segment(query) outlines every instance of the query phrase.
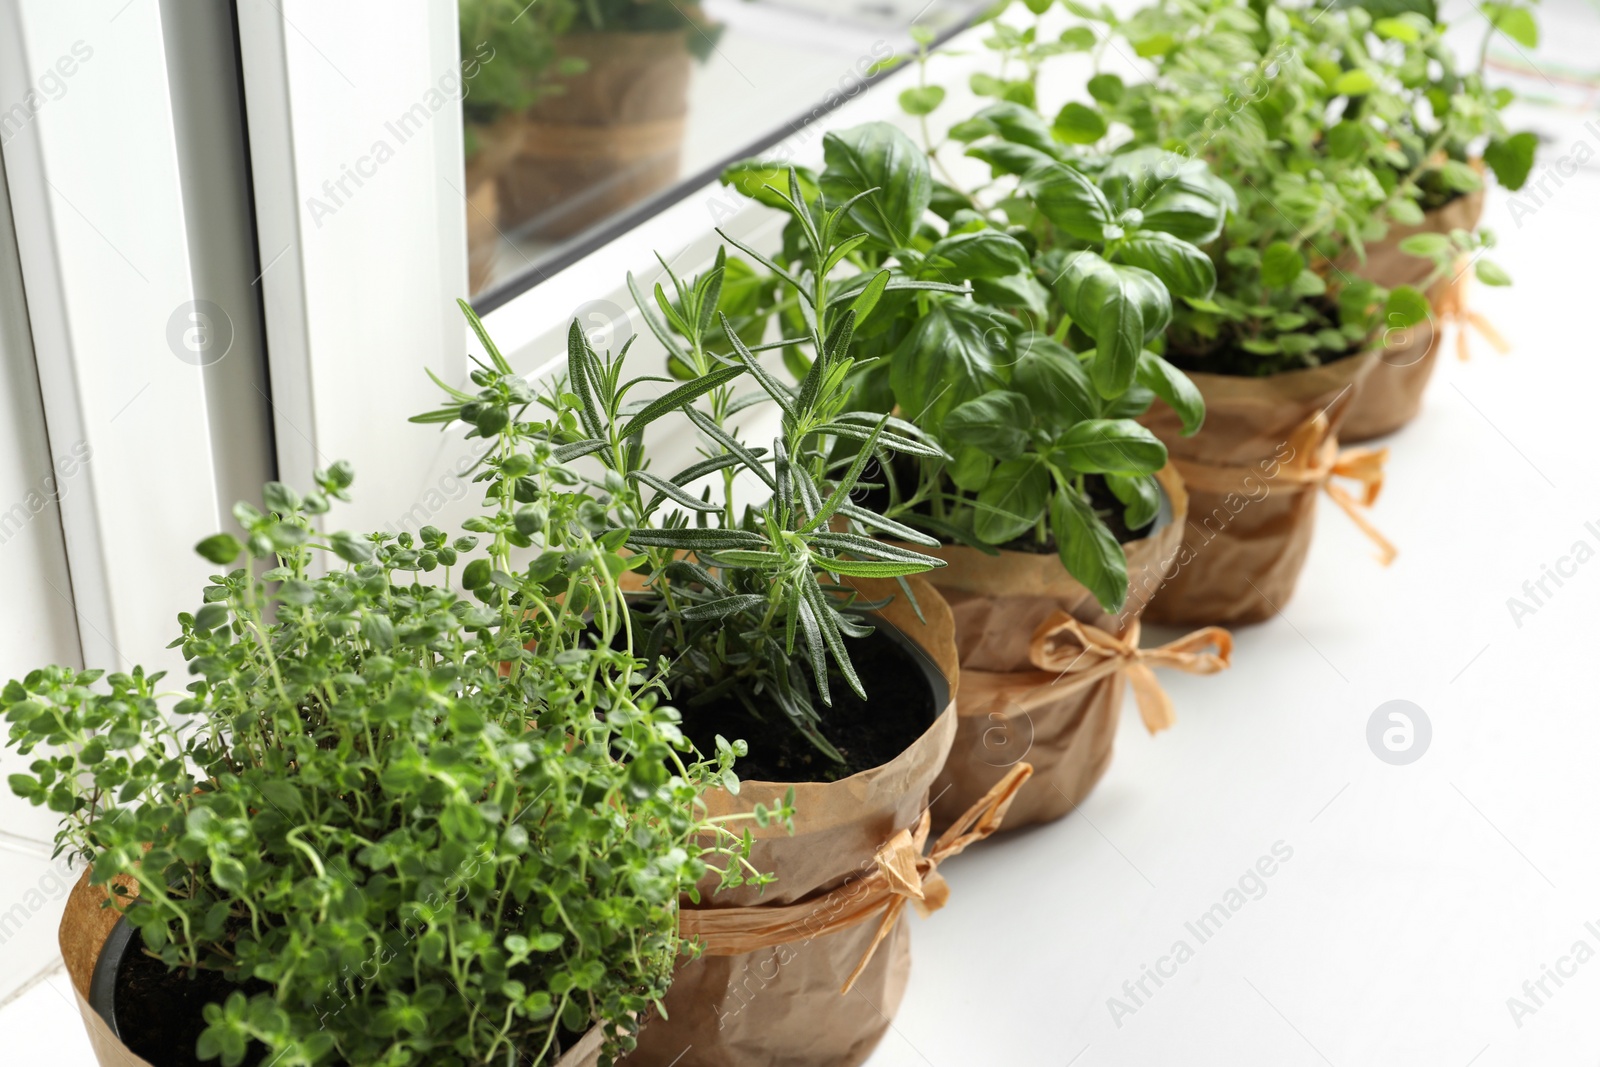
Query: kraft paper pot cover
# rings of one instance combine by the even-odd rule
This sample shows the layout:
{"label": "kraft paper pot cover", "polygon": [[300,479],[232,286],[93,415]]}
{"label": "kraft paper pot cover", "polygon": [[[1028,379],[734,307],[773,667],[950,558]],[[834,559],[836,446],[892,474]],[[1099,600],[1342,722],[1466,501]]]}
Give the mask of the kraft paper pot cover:
{"label": "kraft paper pot cover", "polygon": [[957,693],[957,732],[950,756],[934,787],[934,826],[946,826],[1024,758],[1035,771],[1013,802],[1004,824],[1010,829],[1060,818],[1083,800],[1108,769],[1126,687],[1125,672],[1115,669],[1067,681],[1042,670],[1032,657],[1036,630],[1060,612],[1118,638],[1136,631],[1137,622],[1180,544],[1188,510],[1188,493],[1170,465],[1156,475],[1167,498],[1162,515],[1148,535],[1123,545],[1128,558],[1129,592],[1124,608],[1115,615],[1104,610],[1091,592],[1068,573],[1057,555],[1003,550],[993,556],[965,546],[917,549],[944,558],[949,566],[926,575],[951,605],[963,678]]}
{"label": "kraft paper pot cover", "polygon": [[[853,1067],[865,1061],[886,1031],[903,997],[910,968],[909,930],[902,914],[846,996],[839,992],[873,943],[878,923],[871,921],[812,936],[830,917],[820,908],[813,923],[799,922],[792,942],[734,955],[703,955],[681,965],[666,998],[667,1018],[652,1017],[641,1031],[638,1049],[626,1058],[627,1067],[810,1067]],[[754,839],[753,866],[778,875],[764,890],[746,887],[713,894],[704,886],[701,908],[724,909],[802,904],[861,879],[876,868],[875,855],[899,832],[915,826],[926,809],[931,787],[955,736],[954,700],[949,700],[926,731],[894,760],[835,782],[742,782],[738,796],[719,791],[707,795],[712,816],[752,810],[756,803],[779,803],[791,787],[795,793],[795,834],[777,825],[750,828]],[[895,582],[855,579],[850,582],[872,599],[895,598],[880,614],[922,648],[954,690],[960,675],[949,608],[928,583],[914,577],[908,580],[927,620],[921,624]]]}
{"label": "kraft paper pot cover", "polygon": [[[1341,466],[1336,435],[1359,386],[1375,365],[1375,350],[1316,367],[1260,377],[1190,373],[1206,402],[1206,421],[1197,435],[1182,438],[1177,415],[1160,403],[1140,419],[1163,441],[1189,492],[1189,513],[1178,552],[1159,591],[1145,610],[1145,621],[1174,625],[1242,624],[1268,619],[1290,601],[1312,538],[1317,497],[1326,490],[1371,534],[1377,534],[1345,503],[1351,498],[1329,485],[1330,478],[1348,473],[1363,480],[1367,504],[1376,498],[1382,453],[1360,453]],[[1381,543],[1385,556],[1392,557],[1392,547]]]}

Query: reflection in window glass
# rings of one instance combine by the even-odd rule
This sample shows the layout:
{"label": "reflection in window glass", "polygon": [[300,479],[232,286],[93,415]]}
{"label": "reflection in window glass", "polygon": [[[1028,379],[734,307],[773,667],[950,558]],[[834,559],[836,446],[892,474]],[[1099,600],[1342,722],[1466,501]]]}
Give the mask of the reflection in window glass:
{"label": "reflection in window glass", "polygon": [[697,5],[667,0],[460,0],[462,58],[468,87],[464,103],[470,281],[474,295],[513,284],[611,219],[729,160],[790,123],[858,93],[870,72],[909,55],[911,26],[939,32],[976,12],[975,0],[707,0]]}

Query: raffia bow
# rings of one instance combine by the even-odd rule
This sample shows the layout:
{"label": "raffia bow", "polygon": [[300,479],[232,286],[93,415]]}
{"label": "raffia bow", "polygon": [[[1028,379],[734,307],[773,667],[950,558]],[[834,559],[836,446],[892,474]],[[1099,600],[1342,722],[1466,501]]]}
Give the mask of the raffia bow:
{"label": "raffia bow", "polygon": [[[1341,450],[1331,432],[1327,411],[1319,411],[1299,425],[1287,438],[1293,454],[1270,480],[1294,484],[1319,486],[1378,548],[1380,561],[1387,566],[1397,557],[1398,549],[1372,523],[1362,509],[1371,507],[1381,494],[1388,449],[1356,447]],[[1189,487],[1220,494],[1238,492],[1243,475],[1254,469],[1200,464],[1174,458],[1173,463]],[[1338,477],[1361,483],[1359,499],[1334,481]]]}
{"label": "raffia bow", "polygon": [[925,855],[932,814],[925,809],[914,828],[898,830],[875,854],[873,869],[862,877],[794,904],[684,910],[679,914],[682,935],[701,941],[705,955],[732,956],[838,932],[879,916],[878,928],[856,967],[842,987],[841,994],[849,992],[910,902],[924,918],[947,903],[950,889],[938,871],[939,864],[998,830],[1016,793],[1032,774],[1032,765],[1019,762],[938,839]]}
{"label": "raffia bow", "polygon": [[1441,330],[1447,322],[1456,327],[1456,351],[1459,360],[1465,362],[1470,358],[1468,327],[1474,328],[1503,356],[1510,351],[1511,345],[1486,318],[1468,306],[1467,297],[1469,278],[1466,267],[1462,265],[1451,280],[1441,285],[1431,293],[1434,312]]}
{"label": "raffia bow", "polygon": [[1189,674],[1212,675],[1231,666],[1232,633],[1216,626],[1201,628],[1165,645],[1149,649],[1139,648],[1140,627],[1136,619],[1130,624],[1126,638],[1120,638],[1058,610],[1035,630],[1030,647],[1030,660],[1038,669],[1055,672],[1061,679],[1083,684],[1119,672],[1126,674],[1147,732],[1154,734],[1175,724],[1175,716],[1171,701],[1155,676],[1153,667],[1172,668]]}

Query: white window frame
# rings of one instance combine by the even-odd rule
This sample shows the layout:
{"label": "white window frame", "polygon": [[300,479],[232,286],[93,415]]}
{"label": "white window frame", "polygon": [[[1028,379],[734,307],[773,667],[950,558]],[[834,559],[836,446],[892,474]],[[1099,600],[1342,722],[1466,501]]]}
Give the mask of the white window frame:
{"label": "white window frame", "polygon": [[[459,107],[439,107],[391,154],[330,190],[323,186],[378,155],[377,140],[395,141],[391,125],[459,69],[458,31],[452,3],[399,0],[385,9],[382,49],[364,44],[371,14],[321,0],[237,0],[255,182],[280,471],[287,481],[305,481],[313,467],[342,457],[356,465],[355,504],[329,519],[339,527],[401,530],[445,523],[471,505],[460,477],[477,457],[470,441],[401,423],[403,417],[435,407],[439,396],[425,369],[456,385],[466,379],[466,353],[478,351],[454,302],[467,293],[464,174]],[[718,226],[743,240],[775,245],[782,220],[773,212],[711,181],[490,312],[485,324],[515,368],[531,376],[544,376],[564,366],[566,330],[575,316],[613,346],[642,327],[624,283],[630,270],[649,288],[660,278],[657,249],[685,275],[706,268],[716,251]],[[820,168],[825,131],[880,119],[910,125],[896,98],[915,76],[913,63],[889,73],[762,153]],[[941,83],[952,86],[946,112],[968,115],[979,103],[966,92],[966,71],[982,62],[981,26],[951,42],[968,56],[939,58]],[[656,347],[647,336],[637,346],[641,354]]]}

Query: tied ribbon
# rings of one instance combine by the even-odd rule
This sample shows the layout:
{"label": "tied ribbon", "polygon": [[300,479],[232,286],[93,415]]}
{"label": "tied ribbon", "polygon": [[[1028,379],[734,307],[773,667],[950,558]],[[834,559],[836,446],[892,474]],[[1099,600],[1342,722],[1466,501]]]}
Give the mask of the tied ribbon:
{"label": "tied ribbon", "polygon": [[1485,317],[1469,308],[1467,301],[1468,275],[1464,266],[1458,270],[1455,277],[1432,294],[1435,313],[1441,329],[1447,323],[1454,323],[1457,332],[1456,347],[1458,359],[1464,362],[1469,360],[1468,326],[1474,327],[1502,356],[1510,351],[1511,345]]}
{"label": "tied ribbon", "polygon": [[1127,638],[1120,638],[1058,610],[1035,630],[1030,647],[1030,659],[1038,669],[1055,672],[1060,678],[1083,684],[1121,671],[1127,676],[1146,729],[1152,735],[1172,726],[1176,721],[1172,703],[1155,676],[1153,667],[1165,667],[1196,675],[1213,675],[1231,666],[1232,637],[1230,631],[1214,626],[1199,629],[1167,644],[1152,649],[1139,648],[1139,621],[1130,623]]}
{"label": "tied ribbon", "polygon": [[[1354,447],[1340,450],[1325,411],[1318,411],[1298,426],[1286,441],[1294,453],[1269,480],[1309,486],[1320,486],[1334,502],[1377,547],[1379,561],[1387,567],[1398,556],[1398,549],[1375,526],[1362,510],[1376,503],[1384,483],[1384,467],[1388,454],[1387,448]],[[1173,462],[1186,484],[1194,488],[1215,493],[1238,493],[1243,473],[1254,473],[1254,469],[1199,464],[1174,458]],[[1332,479],[1343,478],[1361,483],[1359,499]]]}
{"label": "tied ribbon", "polygon": [[680,927],[683,936],[701,941],[705,955],[732,956],[838,932],[879,916],[877,931],[840,991],[847,994],[886,939],[909,902],[924,918],[945,905],[950,889],[938,869],[940,863],[997,832],[1016,793],[1033,772],[1031,764],[1018,763],[937,840],[930,851],[923,853],[931,828],[931,812],[925,809],[914,828],[899,830],[875,852],[873,869],[867,875],[794,904],[681,910]]}

